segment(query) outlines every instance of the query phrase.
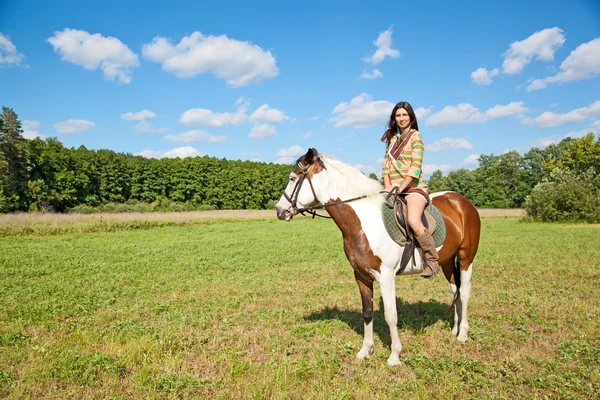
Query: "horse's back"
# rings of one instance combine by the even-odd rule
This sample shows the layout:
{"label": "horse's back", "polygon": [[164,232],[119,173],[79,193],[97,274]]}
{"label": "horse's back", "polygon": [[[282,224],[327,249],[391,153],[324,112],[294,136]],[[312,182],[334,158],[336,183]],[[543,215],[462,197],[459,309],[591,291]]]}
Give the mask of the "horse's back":
{"label": "horse's back", "polygon": [[432,204],[439,210],[443,217],[446,227],[446,237],[443,247],[439,253],[440,264],[456,256],[465,262],[471,263],[477,251],[479,241],[481,224],[479,214],[474,205],[464,196],[456,192],[440,192],[431,194]]}

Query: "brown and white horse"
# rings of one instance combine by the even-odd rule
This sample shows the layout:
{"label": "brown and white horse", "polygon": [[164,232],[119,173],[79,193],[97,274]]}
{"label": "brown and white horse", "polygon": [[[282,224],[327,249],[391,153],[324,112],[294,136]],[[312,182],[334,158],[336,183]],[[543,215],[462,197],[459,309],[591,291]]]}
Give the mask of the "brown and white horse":
{"label": "brown and white horse", "polygon": [[[367,177],[354,167],[326,155],[320,155],[312,148],[299,159],[286,188],[276,207],[278,218],[289,222],[295,214],[313,209],[317,203],[321,203],[342,232],[345,253],[354,270],[355,278],[361,294],[364,323],[364,339],[362,347],[357,356],[360,360],[373,354],[373,282],[377,281],[380,285],[386,321],[389,327],[391,338],[391,354],[387,362],[391,365],[399,365],[399,354],[402,348],[398,332],[395,287],[395,276],[399,269],[403,248],[391,239],[385,228],[381,213],[384,197],[380,192],[383,188],[379,182]],[[467,340],[469,327],[467,315],[468,303],[470,296],[473,261],[477,251],[480,233],[480,219],[477,209],[463,196],[454,192],[432,193],[432,202],[442,214],[446,225],[446,237],[442,247],[438,248],[439,262],[455,296],[454,309],[454,324],[452,332],[461,344]],[[410,269],[405,273],[419,273],[424,268],[421,249],[415,251],[413,258],[416,268]]]}

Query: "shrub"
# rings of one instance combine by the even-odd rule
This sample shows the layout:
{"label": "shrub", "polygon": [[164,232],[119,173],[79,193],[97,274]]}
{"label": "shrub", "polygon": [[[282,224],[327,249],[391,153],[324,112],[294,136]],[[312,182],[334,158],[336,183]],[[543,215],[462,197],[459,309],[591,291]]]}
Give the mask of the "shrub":
{"label": "shrub", "polygon": [[570,170],[556,168],[551,173],[549,178],[536,185],[527,199],[525,207],[528,214],[533,220],[548,222],[585,222],[596,223],[600,222],[600,176],[595,173],[593,169],[589,169],[585,173],[577,174]]}
{"label": "shrub", "polygon": [[81,204],[69,209],[69,213],[88,214],[90,214],[98,212],[99,210],[86,204]]}
{"label": "shrub", "polygon": [[278,202],[278,200],[269,200],[266,205],[266,209],[269,210],[273,210],[275,209]]}

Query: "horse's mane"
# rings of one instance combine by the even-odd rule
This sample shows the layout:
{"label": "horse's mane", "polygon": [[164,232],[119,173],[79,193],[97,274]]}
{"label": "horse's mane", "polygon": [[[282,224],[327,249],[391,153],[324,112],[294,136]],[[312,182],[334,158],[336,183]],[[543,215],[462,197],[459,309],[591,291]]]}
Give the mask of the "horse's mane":
{"label": "horse's mane", "polygon": [[370,197],[378,195],[383,188],[380,182],[365,175],[355,167],[338,160],[331,156],[321,153],[320,158],[324,164],[330,178],[330,184],[332,189],[341,196],[348,197],[354,197],[366,195]]}

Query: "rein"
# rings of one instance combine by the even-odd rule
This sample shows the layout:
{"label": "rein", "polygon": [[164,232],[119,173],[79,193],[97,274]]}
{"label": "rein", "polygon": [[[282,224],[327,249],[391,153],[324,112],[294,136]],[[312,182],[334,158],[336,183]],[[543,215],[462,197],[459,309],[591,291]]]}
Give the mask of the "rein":
{"label": "rein", "polygon": [[332,218],[329,216],[319,214],[314,210],[322,209],[331,206],[347,203],[369,197],[366,195],[360,196],[345,200],[337,201],[316,206],[311,206],[303,208],[297,208],[297,201],[301,187],[305,179],[307,179],[309,183],[314,199],[314,200],[318,202],[311,178],[308,174],[308,170],[314,162],[304,166],[301,161],[297,164],[301,169],[301,174],[300,174],[292,192],[291,196],[287,194],[285,190],[283,191],[283,195],[291,204],[294,210],[304,216],[306,212],[312,216],[313,220],[316,216],[324,218]]}

